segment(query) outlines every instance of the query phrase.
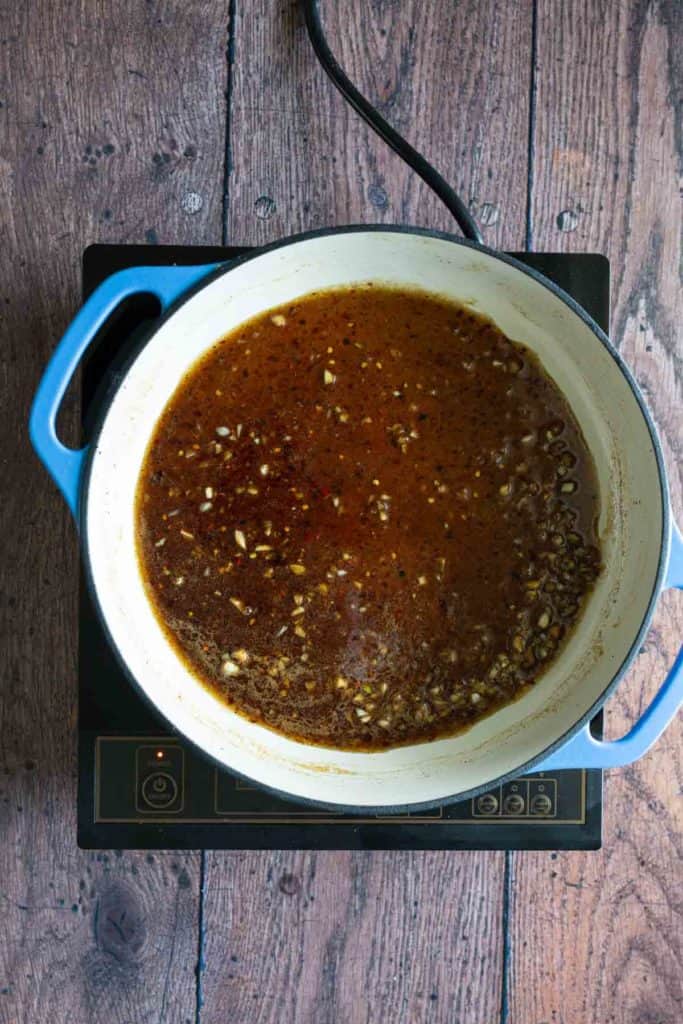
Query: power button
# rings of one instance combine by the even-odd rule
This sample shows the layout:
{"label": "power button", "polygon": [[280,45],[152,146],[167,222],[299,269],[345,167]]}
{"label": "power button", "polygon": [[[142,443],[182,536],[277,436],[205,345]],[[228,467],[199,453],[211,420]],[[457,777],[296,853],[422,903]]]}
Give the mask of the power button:
{"label": "power button", "polygon": [[160,741],[158,746],[144,744],[136,748],[136,805],[138,813],[147,815],[156,813],[175,814],[182,811],[184,802],[184,752],[178,743]]}
{"label": "power button", "polygon": [[177,799],[178,789],[176,781],[169,774],[158,772],[148,776],[144,781],[141,788],[141,794],[144,801],[153,809],[166,809]]}

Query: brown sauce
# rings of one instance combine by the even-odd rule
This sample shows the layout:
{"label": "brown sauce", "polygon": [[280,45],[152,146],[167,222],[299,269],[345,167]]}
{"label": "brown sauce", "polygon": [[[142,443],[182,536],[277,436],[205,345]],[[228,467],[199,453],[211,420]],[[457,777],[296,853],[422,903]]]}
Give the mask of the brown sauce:
{"label": "brown sauce", "polygon": [[596,533],[599,502],[594,467],[583,437],[561,393],[528,349],[507,339],[491,322],[438,297],[371,285],[316,294],[252,320],[217,344],[191,369],[169,402],[151,440],[137,489],[138,551],[148,592],[166,633],[195,675],[240,713],[293,737],[341,748],[374,749],[451,734],[519,696],[554,661],[601,567]]}

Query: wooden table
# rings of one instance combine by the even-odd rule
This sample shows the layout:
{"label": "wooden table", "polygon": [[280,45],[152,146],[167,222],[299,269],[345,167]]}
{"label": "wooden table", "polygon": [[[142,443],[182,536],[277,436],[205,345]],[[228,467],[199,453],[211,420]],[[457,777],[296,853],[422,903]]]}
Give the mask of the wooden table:
{"label": "wooden table", "polygon": [[[360,125],[318,69],[293,0],[0,0],[0,253],[2,477],[0,763],[0,1024],[144,1024],[253,1024],[679,1024],[683,1019],[681,975],[681,720],[639,764],[607,777],[605,847],[600,853],[291,853],[89,854],[75,846],[77,534],[62,502],[28,447],[26,413],[43,365],[78,303],[80,253],[91,242],[260,243],[303,229],[348,222],[410,223],[452,230],[448,214],[408,170]],[[672,0],[432,0],[323,0],[324,19],[335,50],[358,84],[472,202],[490,246],[607,253],[612,263],[612,336],[641,382],[661,431],[677,511],[681,512],[681,308],[678,272],[681,219],[677,174],[681,153],[682,9]],[[673,658],[683,627],[682,604],[671,593],[662,599],[642,655],[608,708],[609,734],[624,732],[648,701]],[[75,391],[62,412],[64,435],[74,437],[78,411]]]}

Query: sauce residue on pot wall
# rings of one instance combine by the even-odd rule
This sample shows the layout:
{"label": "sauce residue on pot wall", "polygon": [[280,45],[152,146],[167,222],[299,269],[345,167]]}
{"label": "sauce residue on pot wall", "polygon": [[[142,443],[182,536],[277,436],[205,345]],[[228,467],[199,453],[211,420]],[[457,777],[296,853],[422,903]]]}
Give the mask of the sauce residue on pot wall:
{"label": "sauce residue on pot wall", "polygon": [[491,322],[454,303],[426,293],[371,285],[314,294],[245,323],[208,352],[185,377],[165,409],[148,449],[137,491],[138,548],[147,590],[167,636],[199,678],[239,713],[293,737],[338,748],[375,749],[452,734],[522,694],[555,659],[601,567],[596,531],[600,503],[592,458],[564,397],[528,349],[507,339]]}

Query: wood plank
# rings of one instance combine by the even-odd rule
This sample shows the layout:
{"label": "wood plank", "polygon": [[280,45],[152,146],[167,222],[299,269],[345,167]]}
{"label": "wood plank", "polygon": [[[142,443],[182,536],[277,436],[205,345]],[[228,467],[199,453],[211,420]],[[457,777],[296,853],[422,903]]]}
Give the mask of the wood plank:
{"label": "wood plank", "polygon": [[[430,5],[428,15],[420,0],[320,3],[330,46],[355,83],[393,124],[433,163],[480,215],[487,244],[517,248],[523,246],[526,206],[531,0],[518,0],[502,5],[492,0]],[[254,0],[237,4],[230,128],[231,169],[228,181],[227,238],[236,243],[260,244],[291,233],[345,223],[408,223],[459,233],[450,214],[424,184],[351,112],[317,64],[308,43],[299,5]]]}
{"label": "wood plank", "polygon": [[[215,853],[207,858],[202,1020],[295,1021],[299,1024],[369,1024],[495,1020],[499,1015],[503,951],[503,854],[317,853]],[[531,7],[529,3],[434,5],[426,19],[417,0],[399,4],[324,4],[323,11],[332,47],[357,84],[480,209],[486,202],[486,238],[493,244],[521,246],[524,236]],[[350,112],[316,65],[297,6],[255,0],[237,5],[230,125],[231,164],[227,185],[227,239],[252,245],[301,230],[349,222],[409,222],[455,231],[447,211]]]}
{"label": "wood plank", "polygon": [[[612,267],[612,335],[642,385],[662,434],[675,507],[681,520],[681,295],[678,275],[681,214],[677,175],[680,159],[680,94],[683,27],[673,5],[624,2],[620,4],[540,0],[538,11],[538,65],[533,204],[535,248],[608,253]],[[586,1024],[655,1021],[668,1024],[680,1021],[683,1013],[681,974],[681,807],[683,723],[679,718],[651,753],[636,765],[608,773],[605,789],[605,847],[599,854],[527,854],[514,857],[511,915],[510,1023],[546,1021]],[[667,595],[661,602],[642,655],[608,707],[607,728],[612,737],[626,731],[651,698],[674,658],[683,628],[683,605],[679,595]]]}
{"label": "wood plank", "polygon": [[265,854],[208,854],[206,899],[202,1020],[209,1022],[229,1020],[277,1024],[287,1020],[301,1024],[411,1024],[424,1020],[443,1022],[498,1020],[500,1000],[501,932],[499,913],[501,880],[500,855],[424,853],[279,853]]}
{"label": "wood plank", "polygon": [[[1,1],[0,6],[0,273],[2,310],[0,360],[2,461],[0,633],[3,653],[3,677],[0,689],[0,896],[3,923],[0,947],[0,1022],[184,1022],[195,1019],[199,856],[92,855],[75,849],[76,599],[78,577],[76,537],[65,508],[28,446],[26,418],[31,396],[50,351],[78,304],[81,249],[92,241],[220,241],[224,140],[228,3],[188,0],[143,5],[136,0],[45,3]],[[79,411],[71,402],[64,419],[73,430]]]}

